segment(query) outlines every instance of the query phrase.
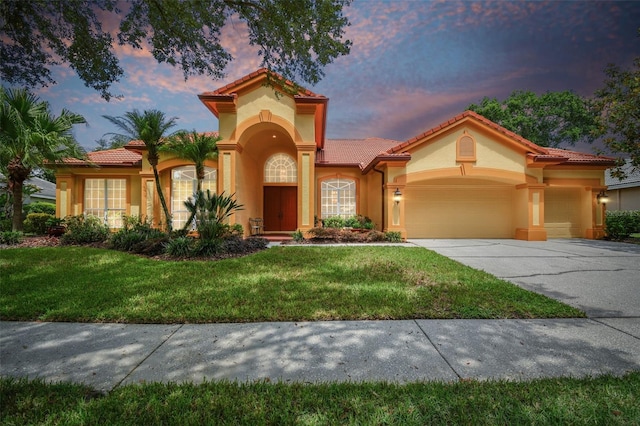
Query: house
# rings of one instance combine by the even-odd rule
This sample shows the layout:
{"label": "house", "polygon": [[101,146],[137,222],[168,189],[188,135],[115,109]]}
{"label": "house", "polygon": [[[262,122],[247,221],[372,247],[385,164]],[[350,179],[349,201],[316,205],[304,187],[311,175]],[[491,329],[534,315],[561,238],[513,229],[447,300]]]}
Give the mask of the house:
{"label": "house", "polygon": [[[230,219],[249,230],[249,218],[263,217],[265,233],[288,232],[313,228],[316,218],[359,214],[371,218],[380,230],[396,231],[409,238],[515,238],[525,240],[542,240],[559,237],[601,238],[605,205],[598,203],[597,194],[605,188],[605,170],[614,163],[610,158],[559,149],[541,147],[471,111],[467,111],[407,141],[376,138],[360,139],[326,139],[328,97],[291,85],[287,92],[264,85],[269,71],[261,69],[215,91],[199,94],[199,99],[219,121],[219,159],[208,162],[204,188],[235,195],[244,208]],[[57,212],[59,216],[89,214],[101,216],[114,228],[121,226],[121,214],[140,215],[158,221],[161,217],[160,203],[155,193],[153,172],[146,159],[144,144],[133,140],[123,148],[90,153],[89,161],[69,160],[57,170]],[[192,195],[195,187],[194,167],[187,161],[164,154],[158,165],[163,189],[172,213],[175,228],[181,227],[188,218],[182,202]]]}
{"label": "house", "polygon": [[[56,200],[56,185],[53,183],[38,177],[31,177],[24,182],[24,186],[27,187],[34,188],[35,192],[25,195],[23,199],[23,204],[28,204],[36,202],[46,202],[55,204]],[[0,189],[4,189],[6,186],[6,178],[0,173]]]}
{"label": "house", "polygon": [[640,170],[634,170],[628,161],[623,170],[626,174],[625,179],[620,179],[613,177],[608,171],[605,176],[605,183],[608,188],[608,193],[609,201],[607,205],[607,210],[640,210]]}

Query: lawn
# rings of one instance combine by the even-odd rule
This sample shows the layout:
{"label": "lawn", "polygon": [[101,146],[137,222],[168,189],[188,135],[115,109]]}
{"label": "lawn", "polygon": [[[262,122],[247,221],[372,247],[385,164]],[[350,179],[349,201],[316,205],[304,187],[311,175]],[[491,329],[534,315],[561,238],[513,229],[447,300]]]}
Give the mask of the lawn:
{"label": "lawn", "polygon": [[204,424],[231,425],[315,425],[341,424],[374,425],[480,424],[485,425],[525,424],[548,425],[575,424],[612,425],[640,425],[640,373],[635,372],[622,377],[605,376],[585,379],[543,379],[524,382],[491,381],[485,382],[468,381],[453,383],[413,383],[404,385],[385,383],[332,383],[309,385],[304,384],[207,382],[202,384],[164,384],[156,383],[124,386],[104,396],[81,384],[46,384],[38,380],[0,378],[0,424],[45,424],[200,425]]}
{"label": "lawn", "polygon": [[474,269],[422,248],[389,247],[284,247],[272,248],[249,256],[215,261],[175,261],[157,260],[104,249],[76,247],[21,248],[0,250],[0,320],[153,323],[189,323],[437,318],[523,318],[584,317],[581,311]]}

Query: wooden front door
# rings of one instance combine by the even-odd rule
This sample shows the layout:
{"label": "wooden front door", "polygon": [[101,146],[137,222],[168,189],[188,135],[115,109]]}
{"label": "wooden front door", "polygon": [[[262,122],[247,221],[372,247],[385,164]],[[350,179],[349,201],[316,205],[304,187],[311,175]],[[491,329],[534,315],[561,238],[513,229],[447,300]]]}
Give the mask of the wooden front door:
{"label": "wooden front door", "polygon": [[295,231],[297,228],[297,187],[293,186],[264,186],[264,203],[263,207],[264,221],[264,231]]}

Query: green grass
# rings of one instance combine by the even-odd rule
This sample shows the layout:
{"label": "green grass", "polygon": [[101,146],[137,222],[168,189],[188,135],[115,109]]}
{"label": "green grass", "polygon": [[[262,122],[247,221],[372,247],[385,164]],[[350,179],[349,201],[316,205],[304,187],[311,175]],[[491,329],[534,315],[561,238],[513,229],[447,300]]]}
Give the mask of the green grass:
{"label": "green grass", "polygon": [[422,248],[376,247],[276,247],[246,257],[214,261],[160,261],[110,250],[79,247],[0,250],[0,319],[9,320],[152,323],[186,323],[327,320],[441,318],[536,318],[585,316],[581,311],[471,268]]}
{"label": "green grass", "polygon": [[0,379],[0,424],[55,424],[76,425],[84,424],[133,425],[318,425],[341,424],[368,425],[421,425],[432,424],[497,425],[516,424],[559,425],[563,424],[596,425],[640,425],[640,372],[635,372],[622,377],[605,376],[587,379],[545,379],[522,382],[491,381],[487,382],[467,381],[452,383],[413,383],[404,385],[383,383],[332,383],[312,385],[297,384],[208,382],[201,384],[158,384],[128,385],[103,396],[82,385],[68,384],[45,384],[41,381]]}

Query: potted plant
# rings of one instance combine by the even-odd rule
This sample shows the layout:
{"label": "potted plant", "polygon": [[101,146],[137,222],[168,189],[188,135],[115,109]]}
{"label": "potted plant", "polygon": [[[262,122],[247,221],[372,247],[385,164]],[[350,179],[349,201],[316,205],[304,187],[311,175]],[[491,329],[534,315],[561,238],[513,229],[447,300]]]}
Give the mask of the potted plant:
{"label": "potted plant", "polygon": [[47,235],[52,236],[58,237],[62,235],[66,232],[66,228],[64,224],[64,219],[54,217],[47,220]]}

